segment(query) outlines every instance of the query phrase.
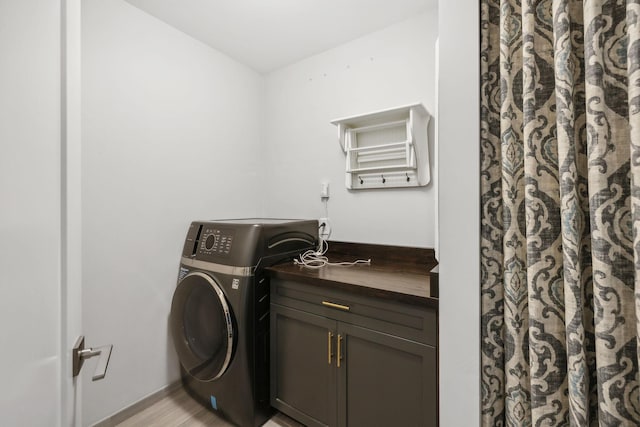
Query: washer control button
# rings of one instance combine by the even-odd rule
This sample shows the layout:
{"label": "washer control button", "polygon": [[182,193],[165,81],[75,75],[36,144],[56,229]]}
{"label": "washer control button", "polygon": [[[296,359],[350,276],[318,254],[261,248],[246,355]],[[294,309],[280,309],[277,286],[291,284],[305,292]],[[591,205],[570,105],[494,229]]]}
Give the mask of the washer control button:
{"label": "washer control button", "polygon": [[213,248],[216,241],[216,238],[214,234],[211,234],[207,236],[205,243],[205,247],[207,250],[211,250]]}

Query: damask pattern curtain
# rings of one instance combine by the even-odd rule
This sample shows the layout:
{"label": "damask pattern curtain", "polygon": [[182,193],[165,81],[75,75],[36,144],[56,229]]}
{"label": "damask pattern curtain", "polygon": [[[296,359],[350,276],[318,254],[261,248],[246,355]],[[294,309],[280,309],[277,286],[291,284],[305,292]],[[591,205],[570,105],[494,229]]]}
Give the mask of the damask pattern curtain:
{"label": "damask pattern curtain", "polygon": [[640,378],[638,373],[640,310],[640,0],[597,1],[593,0],[481,0],[481,297],[482,301],[481,344],[482,425],[487,426],[640,426]]}

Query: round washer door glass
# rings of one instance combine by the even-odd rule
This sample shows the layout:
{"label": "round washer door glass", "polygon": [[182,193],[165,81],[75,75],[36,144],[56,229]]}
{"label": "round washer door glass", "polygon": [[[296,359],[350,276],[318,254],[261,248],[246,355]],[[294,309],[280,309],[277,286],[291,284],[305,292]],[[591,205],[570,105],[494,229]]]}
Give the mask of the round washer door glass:
{"label": "round washer door glass", "polygon": [[234,339],[233,317],[228,303],[220,286],[209,276],[200,272],[187,274],[178,285],[173,298],[171,310],[171,327],[176,350],[183,368],[192,376],[201,381],[208,381],[216,379],[223,375],[229,365],[233,351]]}

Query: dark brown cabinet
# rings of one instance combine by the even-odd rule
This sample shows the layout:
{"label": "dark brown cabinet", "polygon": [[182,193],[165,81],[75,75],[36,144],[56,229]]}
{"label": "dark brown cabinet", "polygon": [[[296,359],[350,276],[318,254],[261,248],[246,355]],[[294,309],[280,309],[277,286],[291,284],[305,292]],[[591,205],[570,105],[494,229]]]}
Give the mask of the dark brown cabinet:
{"label": "dark brown cabinet", "polygon": [[333,289],[324,289],[295,281],[273,280],[271,300],[271,405],[308,426],[370,427],[395,425],[400,426],[433,427],[437,425],[437,385],[436,312],[432,309],[385,301]]}
{"label": "dark brown cabinet", "polygon": [[323,317],[277,305],[271,304],[271,328],[272,332],[271,347],[271,405],[308,426],[336,426],[336,374],[333,364],[328,362],[330,349],[327,345],[336,322]]}

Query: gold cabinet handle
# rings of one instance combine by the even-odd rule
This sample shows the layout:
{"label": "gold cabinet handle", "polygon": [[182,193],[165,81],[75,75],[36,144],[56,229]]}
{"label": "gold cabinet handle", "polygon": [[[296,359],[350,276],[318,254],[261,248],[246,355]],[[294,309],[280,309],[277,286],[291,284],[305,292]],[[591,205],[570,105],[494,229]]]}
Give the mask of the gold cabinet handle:
{"label": "gold cabinet handle", "polygon": [[322,301],[322,305],[329,307],[346,311],[350,311],[350,307],[346,305],[343,305],[330,302],[326,301]]}
{"label": "gold cabinet handle", "polygon": [[332,339],[333,335],[331,331],[329,331],[328,334],[328,364],[331,365],[331,360],[333,355],[332,352]]}
{"label": "gold cabinet handle", "polygon": [[339,334],[338,333],[337,344],[337,366],[339,369],[341,364],[340,361],[342,360],[341,347],[342,336]]}

